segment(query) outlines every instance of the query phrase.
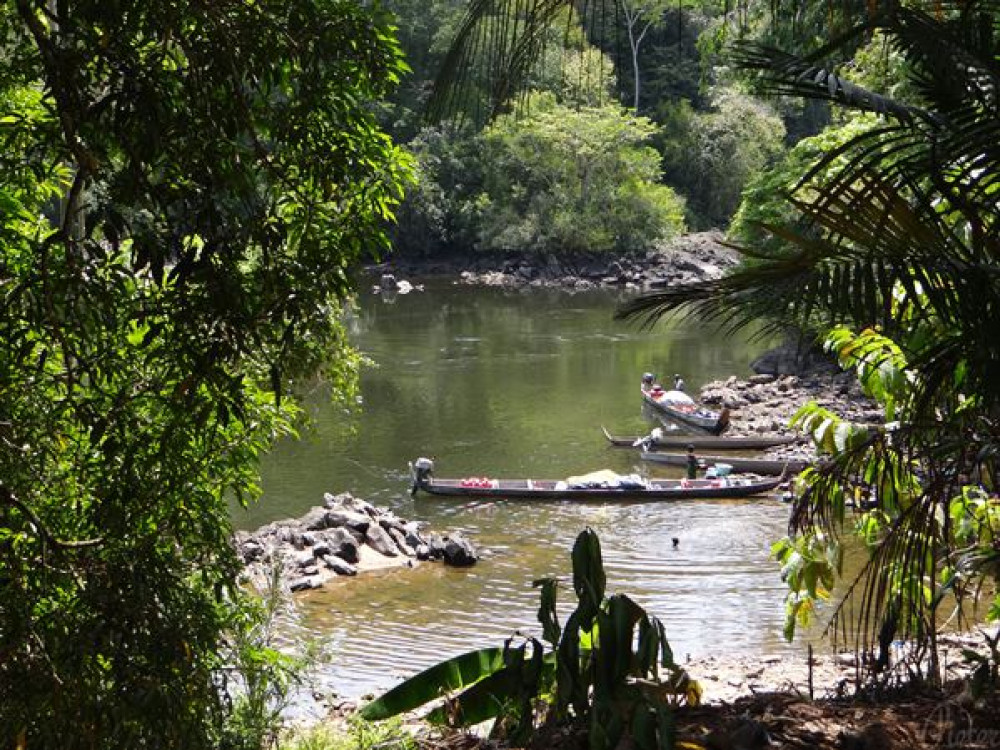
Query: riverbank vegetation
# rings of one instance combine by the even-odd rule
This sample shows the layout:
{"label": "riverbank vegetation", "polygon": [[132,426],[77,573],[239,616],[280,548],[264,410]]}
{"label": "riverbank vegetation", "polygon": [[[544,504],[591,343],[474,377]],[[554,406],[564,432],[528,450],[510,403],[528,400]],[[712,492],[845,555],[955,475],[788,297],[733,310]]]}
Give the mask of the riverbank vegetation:
{"label": "riverbank vegetation", "polygon": [[[270,744],[291,669],[267,637],[267,614],[239,585],[227,500],[249,501],[258,493],[256,463],[277,437],[293,433],[300,413],[289,393],[297,381],[321,372],[339,396],[351,396],[359,361],[339,321],[352,293],[351,266],[387,251],[386,224],[398,209],[397,246],[415,252],[479,249],[626,250],[647,247],[688,227],[721,226],[739,209],[738,235],[749,245],[746,268],[721,280],[666,291],[634,303],[627,314],[654,317],[685,308],[732,326],[766,318],[820,334],[886,409],[889,425],[852,425],[811,407],[798,418],[834,459],[806,476],[783,555],[792,625],[828,593],[844,534],[860,533],[871,559],[844,602],[858,602],[861,615],[838,621],[856,632],[877,680],[894,640],[905,636],[930,658],[914,661],[925,679],[936,680],[936,632],[947,609],[985,597],[989,616],[999,616],[995,493],[1000,387],[997,322],[998,11],[996,3],[767,3],[629,3],[624,19],[594,3],[519,4],[476,2],[467,21],[464,1],[388,2],[389,7],[338,0],[213,4],[8,0],[0,3],[0,337],[0,743],[20,748],[255,748]],[[562,657],[555,674],[557,710],[591,721],[593,746],[608,746],[623,727],[648,744],[670,744],[669,693],[625,681],[673,664],[661,628],[625,599],[604,599],[594,564],[578,587],[577,621],[560,627],[543,586],[544,627]],[[547,687],[542,651],[521,645],[518,660],[490,673]],[[997,648],[976,664],[975,699],[996,692]],[[580,661],[597,622],[599,639],[619,636],[617,659]],[[533,696],[522,690],[506,708],[512,732],[526,729]],[[844,512],[855,492],[871,500],[860,517]],[[954,622],[975,622],[974,610],[955,609]],[[400,206],[413,167],[417,186]],[[438,69],[446,71],[430,98],[429,83]],[[852,73],[877,92],[847,82]],[[751,89],[779,97],[750,99]]]}
{"label": "riverbank vegetation", "polygon": [[[1000,616],[997,596],[996,415],[1000,403],[995,375],[996,343],[990,336],[997,304],[996,257],[997,102],[995,83],[997,7],[986,1],[936,14],[920,7],[884,9],[870,16],[859,15],[850,40],[865,37],[894,51],[880,73],[897,84],[886,88],[901,98],[857,88],[816,61],[746,44],[737,54],[743,67],[757,71],[764,91],[812,97],[870,114],[834,132],[835,148],[809,156],[809,143],[792,156],[808,169],[796,167],[770,178],[787,188],[788,200],[752,209],[770,222],[753,230],[769,234],[768,245],[755,245],[752,264],[725,280],[647,296],[631,305],[625,314],[654,317],[687,308],[735,327],[764,316],[818,333],[886,410],[886,426],[852,425],[812,406],[797,418],[834,460],[806,473],[792,516],[792,536],[777,548],[792,590],[789,600],[790,632],[828,592],[840,566],[839,545],[845,534],[857,534],[869,550],[869,560],[836,610],[837,632],[871,654],[870,671],[875,680],[888,664],[890,644],[897,638],[912,639],[920,653],[913,670],[932,684],[941,679],[935,639],[941,624],[961,625]],[[844,510],[855,496],[865,500],[865,513],[847,515]]]}
{"label": "riverbank vegetation", "polygon": [[21,748],[182,748],[259,747],[273,737],[275,698],[283,694],[284,660],[262,636],[259,607],[237,582],[241,567],[232,544],[229,499],[247,503],[258,493],[257,460],[278,436],[293,432],[299,412],[287,394],[293,381],[322,371],[339,395],[351,394],[359,358],[348,346],[339,315],[351,292],[346,269],[365,252],[385,247],[383,228],[408,174],[408,160],[379,128],[370,112],[404,68],[387,16],[371,6],[333,0],[251,3],[39,2],[0,2],[0,465],[0,745]]}
{"label": "riverbank vegetation", "polygon": [[653,148],[643,145],[655,131],[649,119],[629,117],[618,105],[575,107],[558,102],[552,94],[532,94],[522,116],[503,116],[477,135],[455,139],[447,128],[424,132],[412,145],[418,166],[418,183],[402,209],[395,243],[397,251],[426,254],[458,247],[474,247],[483,251],[525,251],[543,252],[640,250],[679,234],[684,229],[683,204],[674,191],[660,183],[659,156]]}

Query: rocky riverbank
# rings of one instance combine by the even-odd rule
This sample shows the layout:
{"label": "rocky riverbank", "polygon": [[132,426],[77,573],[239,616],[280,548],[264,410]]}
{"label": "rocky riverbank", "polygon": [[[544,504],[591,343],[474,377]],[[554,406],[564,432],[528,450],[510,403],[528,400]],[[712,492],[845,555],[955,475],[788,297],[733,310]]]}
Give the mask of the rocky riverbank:
{"label": "rocky riverbank", "polygon": [[398,258],[370,269],[380,279],[379,290],[393,292],[392,284],[411,276],[451,276],[460,284],[512,287],[557,287],[585,289],[603,286],[654,289],[671,285],[718,278],[739,262],[739,253],[723,244],[721,232],[703,232],[686,235],[648,251],[617,255],[605,253],[569,253],[556,255],[521,252],[498,254],[467,254],[447,258],[417,259]]}
{"label": "rocky riverbank", "polygon": [[411,566],[424,561],[440,561],[447,565],[463,567],[474,565],[479,556],[471,542],[460,534],[424,534],[418,522],[400,519],[390,510],[380,509],[348,493],[333,495],[327,493],[323,505],[311,508],[303,517],[270,523],[253,532],[237,532],[236,543],[248,577],[255,584],[266,585],[275,566],[279,569],[281,579],[293,592],[318,588],[333,577],[352,576],[364,571],[393,566]]}
{"label": "rocky riverbank", "polygon": [[[797,342],[791,342],[768,352],[751,365],[757,373],[745,380],[732,377],[703,384],[698,398],[702,403],[730,409],[730,427],[726,434],[732,436],[767,434],[795,435],[789,425],[791,418],[800,407],[812,401],[845,419],[858,423],[881,424],[884,420],[883,412],[877,403],[865,395],[854,373],[841,370],[831,358],[810,347],[801,348]],[[815,459],[812,441],[803,440],[798,442],[766,451],[767,458]]]}

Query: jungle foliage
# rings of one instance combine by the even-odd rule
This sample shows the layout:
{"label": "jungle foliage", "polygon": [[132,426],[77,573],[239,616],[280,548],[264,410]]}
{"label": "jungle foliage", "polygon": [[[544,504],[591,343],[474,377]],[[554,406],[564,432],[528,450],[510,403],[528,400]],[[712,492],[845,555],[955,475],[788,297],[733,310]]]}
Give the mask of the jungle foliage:
{"label": "jungle foliage", "polygon": [[709,98],[710,110],[696,112],[685,99],[677,103],[663,103],[658,112],[658,119],[662,124],[656,141],[663,158],[665,180],[687,198],[691,223],[698,228],[726,227],[741,201],[745,187],[752,179],[768,172],[768,168],[784,151],[785,127],[778,114],[766,104],[733,90],[717,89]]}
{"label": "jungle foliage", "polygon": [[[744,185],[753,174],[774,161],[783,149],[786,130],[780,117],[769,105],[747,98],[699,42],[702,35],[730,25],[724,6],[709,2],[632,2],[626,3],[518,2],[479,0],[457,17],[454,1],[443,0],[416,11],[408,0],[394,0],[403,42],[414,68],[385,118],[411,146],[422,163],[417,190],[401,215],[394,245],[403,252],[424,254],[473,248],[559,251],[648,248],[659,239],[661,222],[630,221],[628,203],[635,196],[626,175],[609,174],[602,201],[575,201],[576,184],[554,175],[547,178],[545,209],[529,204],[519,190],[498,189],[494,149],[478,147],[477,140],[496,132],[499,121],[524,120],[524,130],[539,126],[539,101],[553,101],[580,127],[592,134],[607,128],[611,110],[618,106],[630,108],[643,128],[653,125],[647,144],[661,153],[662,167],[652,181],[673,190],[685,203],[686,223],[697,228],[724,227],[735,210]],[[547,214],[573,210],[583,226],[580,232],[547,231]],[[545,137],[549,150],[572,152],[577,143],[572,133],[548,128]],[[601,227],[608,206],[632,232]],[[441,18],[446,30],[428,35],[425,18]],[[497,220],[516,223],[516,230],[497,236]],[[439,159],[455,164],[460,157],[461,175],[435,163]],[[429,113],[430,120],[423,132],[415,126]],[[637,179],[645,182],[650,171],[642,166]],[[790,122],[802,118],[785,107]],[[566,192],[566,200],[551,194]],[[483,211],[478,196],[489,205]],[[637,197],[647,207],[647,196]]]}
{"label": "jungle foliage", "polygon": [[663,624],[624,594],[605,595],[606,579],[598,536],[589,527],[579,534],[572,551],[573,587],[578,604],[563,624],[559,620],[556,609],[559,580],[552,578],[534,581],[541,594],[538,618],[547,647],[536,638],[508,640],[503,647],[478,650],[448,659],[401,683],[361,709],[362,719],[379,721],[444,698],[444,703],[427,714],[430,722],[458,726],[471,726],[493,719],[492,737],[518,745],[536,734],[569,725],[585,730],[592,750],[612,750],[627,737],[641,750],[673,747],[672,707],[700,702],[701,688],[674,661]]}
{"label": "jungle foliage", "polygon": [[648,119],[632,117],[615,104],[601,107],[569,107],[557,103],[553,95],[533,95],[521,115],[502,117],[476,136],[449,137],[447,129],[426,130],[413,144],[420,181],[404,203],[396,246],[413,253],[426,253],[441,249],[564,251],[623,251],[647,248],[658,240],[675,236],[683,230],[683,203],[670,188],[659,183],[659,156],[646,144],[654,129]]}
{"label": "jungle foliage", "polygon": [[[839,144],[810,158],[804,145],[805,172],[788,186],[786,207],[769,213],[762,227],[773,239],[746,247],[745,254],[755,262],[724,280],[651,295],[629,306],[623,314],[650,320],[682,309],[733,328],[763,317],[828,334],[831,348],[885,407],[888,421],[880,430],[846,424],[814,406],[797,417],[834,459],[806,475],[792,515],[791,538],[776,548],[792,590],[789,614],[800,618],[829,584],[837,559],[836,544],[854,526],[871,557],[837,610],[837,631],[877,654],[870,663],[878,672],[887,665],[889,642],[907,636],[929,655],[929,677],[936,680],[935,635],[942,622],[962,622],[976,610],[957,606],[994,593],[997,575],[996,467],[1000,382],[997,377],[998,246],[996,199],[1000,136],[996,34],[1000,27],[1000,4],[982,0],[973,3],[886,5],[858,9],[854,24],[830,46],[804,57],[759,44],[738,46],[736,58],[744,68],[757,72],[762,89],[770,94],[806,96],[870,115],[866,121],[834,135]],[[892,65],[881,70],[900,99],[853,84],[828,62],[865,37],[884,41]],[[856,494],[872,501],[859,516],[845,513]],[[945,607],[957,607],[950,618],[939,618]],[[1000,614],[995,599],[989,616]]]}
{"label": "jungle foliage", "polygon": [[240,567],[231,543],[230,500],[246,503],[257,494],[257,460],[278,436],[292,432],[298,411],[286,394],[293,380],[323,371],[339,393],[350,393],[357,364],[337,317],[351,294],[349,267],[363,254],[386,248],[383,231],[407,174],[407,161],[376,124],[369,105],[385,95],[403,68],[388,18],[375,7],[344,0],[197,3],[6,0],[0,8],[0,568],[0,745],[35,748],[191,748],[260,746],[282,659],[252,634],[260,621],[237,580]]}

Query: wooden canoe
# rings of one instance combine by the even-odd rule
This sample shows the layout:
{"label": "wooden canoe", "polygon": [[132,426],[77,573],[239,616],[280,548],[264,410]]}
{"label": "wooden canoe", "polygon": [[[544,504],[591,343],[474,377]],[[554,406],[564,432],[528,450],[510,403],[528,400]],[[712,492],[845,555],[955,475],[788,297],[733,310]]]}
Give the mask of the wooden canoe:
{"label": "wooden canoe", "polygon": [[[745,450],[764,449],[789,444],[799,439],[794,436],[768,435],[740,437],[729,437],[701,435],[672,434],[664,432],[657,438],[651,441],[651,448],[686,448],[689,444],[694,445],[695,449],[734,450]],[[611,444],[620,447],[635,447],[642,440],[642,436],[614,436],[602,426],[602,431]]]}
{"label": "wooden canoe", "polygon": [[[798,459],[772,459],[731,456],[709,456],[697,455],[699,464],[703,469],[715,464],[727,464],[736,472],[746,472],[765,475],[797,474],[807,466],[809,462]],[[686,466],[688,454],[680,453],[656,452],[643,451],[640,456],[642,460],[662,464],[674,466]]]}
{"label": "wooden canoe", "polygon": [[643,401],[664,417],[689,427],[704,431],[714,435],[720,435],[729,425],[729,411],[726,407],[720,412],[713,411],[697,404],[681,391],[646,390],[644,387],[641,391]]}
{"label": "wooden canoe", "polygon": [[785,476],[764,480],[753,480],[743,477],[730,477],[715,479],[660,479],[642,480],[641,484],[626,483],[619,486],[579,486],[560,480],[544,480],[518,479],[506,480],[483,478],[450,479],[414,474],[412,492],[422,491],[431,495],[476,498],[487,498],[517,500],[628,501],[661,501],[720,498],[744,498],[774,491],[785,480]]}

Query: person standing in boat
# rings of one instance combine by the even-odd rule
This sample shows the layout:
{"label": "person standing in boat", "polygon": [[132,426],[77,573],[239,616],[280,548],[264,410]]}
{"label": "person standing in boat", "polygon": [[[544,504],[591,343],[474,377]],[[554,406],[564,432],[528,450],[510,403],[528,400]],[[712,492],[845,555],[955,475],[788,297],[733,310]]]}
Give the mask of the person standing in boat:
{"label": "person standing in boat", "polygon": [[673,390],[683,392],[685,389],[685,383],[683,379],[680,374],[675,374],[674,377]]}
{"label": "person standing in boat", "polygon": [[415,496],[418,489],[423,486],[430,483],[434,467],[433,459],[425,457],[420,457],[415,461],[410,464],[412,483],[410,492],[411,496]]}
{"label": "person standing in boat", "polygon": [[699,466],[699,462],[694,450],[694,445],[690,443],[687,447],[686,466],[686,477],[690,480],[696,479]]}

